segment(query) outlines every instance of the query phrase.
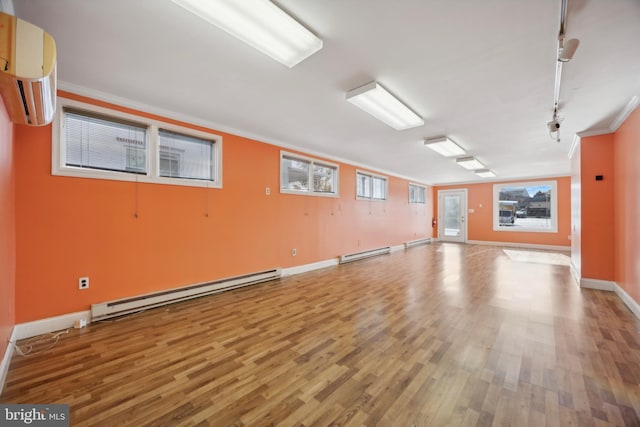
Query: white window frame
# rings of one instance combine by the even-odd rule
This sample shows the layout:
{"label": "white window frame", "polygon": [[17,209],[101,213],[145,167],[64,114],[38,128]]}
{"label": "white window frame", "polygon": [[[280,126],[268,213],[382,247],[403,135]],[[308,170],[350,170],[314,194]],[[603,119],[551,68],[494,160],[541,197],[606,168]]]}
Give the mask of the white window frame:
{"label": "white window frame", "polygon": [[[504,182],[493,185],[493,231],[518,233],[525,232],[558,233],[558,190],[557,180],[549,180],[547,181],[523,182]],[[535,187],[538,186],[551,186],[550,207],[550,227],[547,229],[525,228],[515,228],[499,225],[499,198],[500,190],[506,187],[510,188],[515,187]]]}
{"label": "white window frame", "polygon": [[[74,100],[58,97],[56,112],[52,128],[52,175],[96,179],[139,182],[196,187],[217,188],[222,188],[222,147],[223,141],[220,135],[196,130],[149,118],[106,108]],[[142,174],[74,167],[65,165],[66,153],[65,108],[75,110],[80,112],[84,111],[101,116],[108,120],[110,118],[124,120],[138,123],[147,127],[147,162],[146,173]],[[159,129],[161,129],[210,141],[213,145],[213,163],[214,173],[213,180],[206,180],[164,177],[160,177],[159,158],[160,154],[159,145]]]}
{"label": "white window frame", "polygon": [[[373,173],[366,171],[356,170],[356,200],[379,201],[384,201],[388,200],[388,177],[386,176]],[[360,175],[365,176],[371,178],[370,185],[370,197],[362,196],[358,195],[358,179]],[[384,181],[384,198],[374,198],[374,186],[373,182],[374,178],[376,178]]]}
{"label": "white window frame", "polygon": [[[414,183],[409,183],[408,188],[408,194],[409,204],[417,204],[426,205],[427,203],[427,187],[423,185]],[[424,201],[420,201],[412,200],[411,195],[411,188],[414,187],[421,190],[424,194]]]}
{"label": "white window frame", "polygon": [[[280,166],[279,170],[280,178],[280,193],[285,194],[291,194],[326,197],[339,197],[339,166],[340,165],[323,160],[286,151],[280,151]],[[308,178],[309,186],[309,190],[300,190],[284,188],[283,176],[282,169],[283,161],[285,157],[309,163],[309,174]],[[314,191],[313,186],[313,166],[315,165],[333,168],[335,171],[335,191],[331,193]]]}

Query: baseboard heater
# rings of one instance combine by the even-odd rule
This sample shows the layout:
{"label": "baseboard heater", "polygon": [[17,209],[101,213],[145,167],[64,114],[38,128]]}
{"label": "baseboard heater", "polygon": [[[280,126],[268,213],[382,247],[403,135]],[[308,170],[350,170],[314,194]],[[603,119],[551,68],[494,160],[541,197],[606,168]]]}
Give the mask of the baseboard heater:
{"label": "baseboard heater", "polygon": [[346,263],[371,257],[381,255],[387,254],[391,252],[391,247],[383,247],[380,248],[359,252],[340,256],[340,263]]}
{"label": "baseboard heater", "polygon": [[405,249],[406,249],[417,246],[426,244],[430,244],[433,240],[430,238],[425,238],[421,239],[405,242]]}
{"label": "baseboard heater", "polygon": [[281,269],[273,269],[224,279],[156,292],[97,304],[91,305],[92,321],[99,321],[169,304],[187,300],[242,287],[256,284],[276,279],[281,276]]}

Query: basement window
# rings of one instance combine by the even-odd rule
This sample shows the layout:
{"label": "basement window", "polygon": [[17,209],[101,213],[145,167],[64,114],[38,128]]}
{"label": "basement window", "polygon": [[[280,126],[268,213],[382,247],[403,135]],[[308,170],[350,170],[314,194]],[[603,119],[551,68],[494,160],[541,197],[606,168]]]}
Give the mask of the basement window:
{"label": "basement window", "polygon": [[356,171],[356,198],[362,200],[387,200],[388,184],[388,180],[386,177],[365,172]]}
{"label": "basement window", "polygon": [[337,165],[322,161],[312,158],[290,153],[281,152],[280,167],[280,174],[281,182],[280,187],[281,193],[294,194],[302,194],[337,197],[338,193],[338,175],[339,169]]}
{"label": "basement window", "polygon": [[409,204],[426,204],[426,188],[420,185],[409,183]]}
{"label": "basement window", "polygon": [[52,151],[52,174],[85,178],[147,182],[165,184],[221,188],[221,168],[222,138],[216,135],[158,121],[67,99],[58,98],[58,109],[54,123]]}
{"label": "basement window", "polygon": [[493,190],[494,194],[493,219],[493,231],[524,232],[557,232],[557,181],[547,181],[516,183],[507,183],[495,184]]}

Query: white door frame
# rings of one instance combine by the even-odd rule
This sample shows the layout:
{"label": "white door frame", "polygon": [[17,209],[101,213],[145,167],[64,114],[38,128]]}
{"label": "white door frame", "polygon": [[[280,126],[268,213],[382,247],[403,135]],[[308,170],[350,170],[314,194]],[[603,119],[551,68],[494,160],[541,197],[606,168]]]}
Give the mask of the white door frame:
{"label": "white door frame", "polygon": [[[438,232],[438,240],[442,241],[466,243],[468,236],[468,211],[467,207],[468,203],[467,199],[468,197],[468,193],[466,188],[460,188],[462,189],[442,190],[438,190],[438,224],[437,228]],[[447,195],[460,195],[460,210],[461,214],[460,225],[460,236],[453,237],[444,235],[444,217],[443,213],[444,207],[443,198]]]}

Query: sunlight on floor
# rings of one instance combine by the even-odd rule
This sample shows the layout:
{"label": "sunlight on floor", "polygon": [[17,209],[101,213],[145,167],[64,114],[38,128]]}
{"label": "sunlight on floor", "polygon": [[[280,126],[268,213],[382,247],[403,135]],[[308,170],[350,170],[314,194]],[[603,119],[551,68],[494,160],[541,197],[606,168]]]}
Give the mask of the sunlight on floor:
{"label": "sunlight on floor", "polygon": [[525,262],[542,264],[561,265],[570,266],[570,257],[567,255],[559,253],[537,251],[523,250],[503,249],[504,253],[512,260],[518,262]]}

